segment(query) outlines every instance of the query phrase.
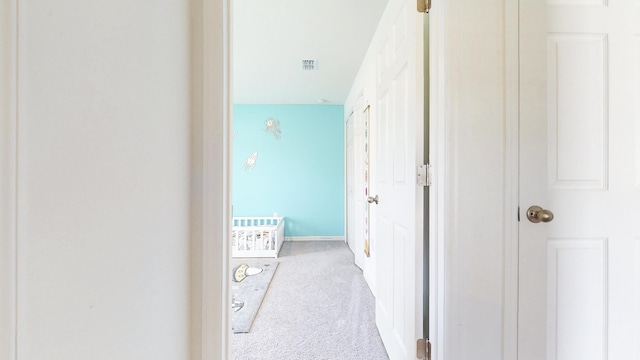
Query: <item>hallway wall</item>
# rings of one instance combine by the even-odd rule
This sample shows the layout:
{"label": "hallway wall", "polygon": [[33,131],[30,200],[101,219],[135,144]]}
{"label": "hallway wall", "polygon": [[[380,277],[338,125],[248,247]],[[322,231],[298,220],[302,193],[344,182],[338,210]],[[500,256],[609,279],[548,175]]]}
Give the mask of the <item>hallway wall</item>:
{"label": "hallway wall", "polygon": [[[0,358],[14,360],[3,345],[16,343],[19,360],[187,359],[189,355],[190,157],[191,104],[190,77],[190,1],[160,0],[152,3],[123,1],[93,2],[50,0],[18,1],[18,52],[0,59],[3,76],[18,56],[18,88],[9,89],[19,99],[17,117],[1,117],[2,150],[17,151],[17,206],[9,210],[18,217],[16,242],[2,234],[2,260],[16,243],[17,267],[9,269],[17,283],[17,340],[4,332]],[[13,8],[5,14],[15,25],[15,2],[2,0],[3,8]],[[2,303],[16,299],[3,291]],[[8,189],[4,170],[2,191]],[[12,95],[1,94],[10,104]],[[7,131],[17,125],[17,133]]]}

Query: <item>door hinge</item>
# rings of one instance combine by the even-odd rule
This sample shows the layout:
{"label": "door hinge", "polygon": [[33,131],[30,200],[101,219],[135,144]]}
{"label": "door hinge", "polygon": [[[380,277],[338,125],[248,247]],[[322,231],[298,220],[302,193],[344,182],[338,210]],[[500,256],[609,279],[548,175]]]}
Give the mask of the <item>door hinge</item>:
{"label": "door hinge", "polygon": [[422,360],[431,360],[431,345],[429,340],[427,339],[418,339],[417,342],[417,359]]}
{"label": "door hinge", "polygon": [[417,182],[419,186],[431,186],[432,182],[432,168],[430,164],[425,164],[427,165],[420,165],[418,166],[417,175]]}
{"label": "door hinge", "polygon": [[431,0],[417,0],[417,11],[421,13],[429,13],[429,12],[431,8]]}

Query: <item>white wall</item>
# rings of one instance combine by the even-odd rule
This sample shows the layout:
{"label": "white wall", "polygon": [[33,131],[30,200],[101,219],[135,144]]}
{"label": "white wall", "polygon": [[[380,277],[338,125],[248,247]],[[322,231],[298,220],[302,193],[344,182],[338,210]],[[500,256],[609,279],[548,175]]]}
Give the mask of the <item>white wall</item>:
{"label": "white wall", "polygon": [[517,209],[511,208],[508,195],[511,190],[509,159],[511,149],[508,141],[514,118],[510,112],[510,96],[507,90],[511,80],[507,76],[507,60],[505,20],[506,2],[502,0],[479,2],[465,0],[446,4],[443,45],[445,113],[439,121],[446,128],[444,141],[445,163],[439,170],[444,172],[444,242],[445,296],[444,300],[445,318],[445,359],[509,359],[513,357],[503,354],[507,303],[510,289],[504,272],[507,268],[506,255],[512,240],[506,220]]}
{"label": "white wall", "polygon": [[[185,359],[189,356],[190,146],[190,5],[188,0],[162,0],[151,2],[111,1],[19,0],[18,102],[17,265],[18,359]],[[3,56],[1,65],[4,75],[11,62]],[[3,116],[3,143],[6,139],[4,131],[12,122]],[[1,352],[1,359],[11,359],[10,353]],[[2,23],[14,13],[3,13]],[[3,230],[2,252],[7,248]],[[5,9],[12,1],[4,0],[2,4]],[[3,307],[8,296],[2,293]]]}

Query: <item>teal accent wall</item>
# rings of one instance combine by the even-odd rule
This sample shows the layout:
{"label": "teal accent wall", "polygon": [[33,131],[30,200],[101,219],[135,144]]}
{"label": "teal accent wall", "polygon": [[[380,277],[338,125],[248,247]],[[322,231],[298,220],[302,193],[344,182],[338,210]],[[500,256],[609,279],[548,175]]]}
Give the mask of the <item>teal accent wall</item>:
{"label": "teal accent wall", "polygon": [[[343,106],[321,105],[246,105],[234,105],[233,122],[233,195],[233,216],[271,216],[275,212],[285,217],[285,236],[345,236],[344,189],[344,137]],[[266,128],[265,121],[271,117],[280,121],[281,139],[276,139]],[[254,151],[258,153],[254,169],[250,171],[243,169],[242,164]]]}

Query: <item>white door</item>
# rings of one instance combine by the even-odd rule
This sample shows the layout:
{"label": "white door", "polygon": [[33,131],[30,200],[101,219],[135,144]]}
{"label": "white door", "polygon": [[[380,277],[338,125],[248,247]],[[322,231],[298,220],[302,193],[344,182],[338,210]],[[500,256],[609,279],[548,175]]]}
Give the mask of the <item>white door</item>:
{"label": "white door", "polygon": [[350,248],[354,255],[354,259],[357,266],[364,270],[364,235],[366,222],[365,209],[366,203],[364,173],[365,161],[365,134],[362,111],[363,105],[363,98],[361,95],[354,103],[354,107],[347,120],[346,126],[347,190],[347,241]]}
{"label": "white door", "polygon": [[416,340],[422,336],[422,244],[422,188],[418,187],[415,176],[418,163],[422,161],[423,135],[422,113],[422,60],[422,16],[415,10],[415,2],[403,0],[390,0],[388,11],[391,15],[388,34],[377,54],[376,75],[376,118],[371,122],[375,130],[376,162],[372,164],[375,172],[370,196],[378,196],[378,204],[374,206],[375,235],[376,275],[376,322],[382,338],[391,359],[416,359]]}
{"label": "white door", "polygon": [[[640,123],[640,0],[520,0],[520,77],[520,204],[519,359],[608,359],[612,360],[640,359]],[[551,222],[531,223],[525,214],[531,205],[539,205],[555,214]]]}

